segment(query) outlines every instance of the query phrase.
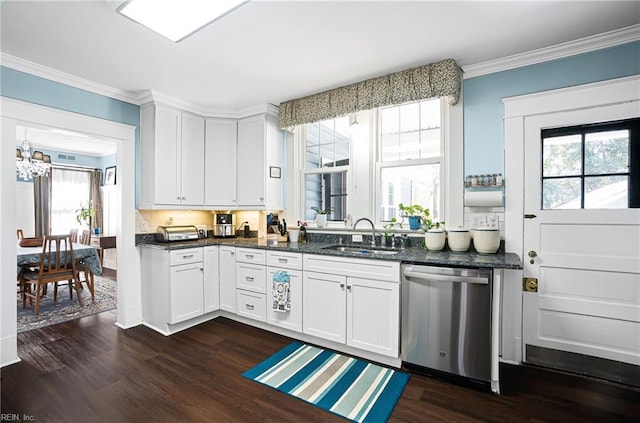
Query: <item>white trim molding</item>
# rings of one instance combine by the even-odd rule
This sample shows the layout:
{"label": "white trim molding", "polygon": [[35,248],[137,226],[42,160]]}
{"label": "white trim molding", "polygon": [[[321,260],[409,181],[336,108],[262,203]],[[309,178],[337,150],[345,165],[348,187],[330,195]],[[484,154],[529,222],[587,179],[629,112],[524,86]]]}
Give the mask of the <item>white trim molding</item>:
{"label": "white trim molding", "polygon": [[481,63],[463,66],[463,78],[467,79],[526,66],[558,59],[637,41],[640,41],[640,25],[634,25],[628,27],[552,46]]}

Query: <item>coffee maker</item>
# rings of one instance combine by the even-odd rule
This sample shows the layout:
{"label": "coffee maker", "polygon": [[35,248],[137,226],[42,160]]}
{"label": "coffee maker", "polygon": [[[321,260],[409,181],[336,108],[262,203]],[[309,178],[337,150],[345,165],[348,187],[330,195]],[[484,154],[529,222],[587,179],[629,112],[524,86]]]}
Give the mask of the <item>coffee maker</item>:
{"label": "coffee maker", "polygon": [[213,227],[214,231],[214,237],[235,237],[235,231],[233,225],[233,215],[229,213],[222,214],[215,214],[214,219],[214,223]]}

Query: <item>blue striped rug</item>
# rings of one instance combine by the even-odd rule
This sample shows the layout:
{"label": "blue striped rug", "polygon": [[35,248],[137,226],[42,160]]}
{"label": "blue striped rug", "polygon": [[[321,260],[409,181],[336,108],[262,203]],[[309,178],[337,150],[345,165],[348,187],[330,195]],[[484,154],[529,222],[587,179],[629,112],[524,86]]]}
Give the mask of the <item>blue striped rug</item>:
{"label": "blue striped rug", "polygon": [[409,379],[408,374],[383,367],[354,358],[298,342],[294,342],[255,367],[245,372],[243,376],[303,400],[328,411],[357,422],[386,422],[393,410]]}

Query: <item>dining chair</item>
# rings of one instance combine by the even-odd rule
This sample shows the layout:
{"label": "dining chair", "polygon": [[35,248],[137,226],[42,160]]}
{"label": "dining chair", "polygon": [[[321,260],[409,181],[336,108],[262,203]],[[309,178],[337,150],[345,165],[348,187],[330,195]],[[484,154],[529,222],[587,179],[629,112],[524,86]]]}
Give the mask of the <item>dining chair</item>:
{"label": "dining chair", "polygon": [[70,231],[70,235],[71,241],[72,243],[76,243],[78,240],[78,229],[71,229]]}
{"label": "dining chair", "polygon": [[[91,271],[81,259],[76,264],[76,269],[78,273],[81,289],[83,289],[83,283],[88,287],[91,294],[92,301],[95,302],[95,286],[94,275]],[[91,241],[91,230],[83,230],[80,236],[79,243],[86,245],[90,245]],[[84,275],[84,279],[80,278],[81,271]]]}
{"label": "dining chair", "polygon": [[21,281],[23,286],[22,295],[22,299],[23,309],[26,305],[26,299],[29,298],[30,306],[35,299],[34,312],[35,316],[39,314],[42,287],[50,283],[54,283],[54,302],[57,302],[57,282],[66,280],[69,284],[70,293],[73,285],[78,296],[79,305],[84,306],[80,292],[80,285],[76,268],[72,242],[71,243],[70,235],[66,235],[50,235],[46,236],[44,241],[40,263],[37,271],[27,271],[22,274]]}

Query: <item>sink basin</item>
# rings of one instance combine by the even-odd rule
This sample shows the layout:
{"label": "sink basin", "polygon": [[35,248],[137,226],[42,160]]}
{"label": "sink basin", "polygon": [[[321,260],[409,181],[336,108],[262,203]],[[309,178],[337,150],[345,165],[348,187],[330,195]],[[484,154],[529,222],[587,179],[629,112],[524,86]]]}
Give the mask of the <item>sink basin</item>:
{"label": "sink basin", "polygon": [[393,250],[376,247],[355,246],[333,245],[331,246],[325,247],[322,249],[332,250],[341,252],[352,253],[366,254],[385,255],[391,255],[399,253],[397,250]]}

